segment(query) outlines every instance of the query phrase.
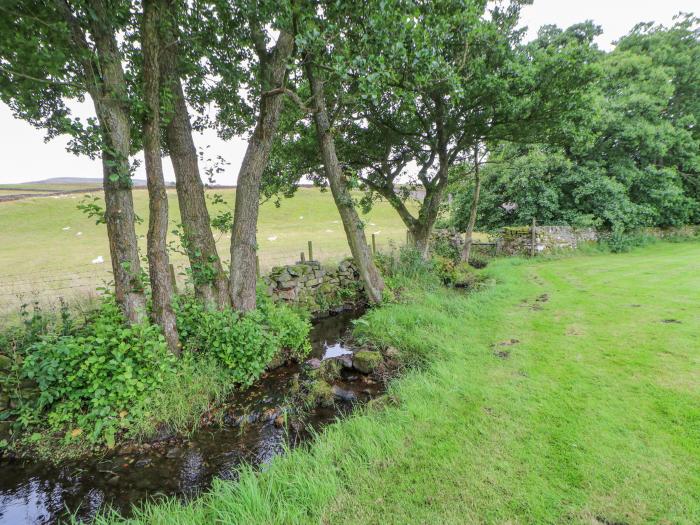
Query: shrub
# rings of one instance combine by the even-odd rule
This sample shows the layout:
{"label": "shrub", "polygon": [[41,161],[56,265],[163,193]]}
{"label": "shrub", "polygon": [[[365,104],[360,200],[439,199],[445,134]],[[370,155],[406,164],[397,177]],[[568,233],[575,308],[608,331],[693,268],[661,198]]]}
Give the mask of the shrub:
{"label": "shrub", "polygon": [[460,248],[453,240],[454,233],[452,235],[449,231],[445,234],[438,234],[438,232],[434,233],[431,243],[431,250],[434,255],[454,261],[459,261],[461,256],[461,252]]}
{"label": "shrub", "polygon": [[623,228],[615,227],[610,231],[605,233],[600,236],[600,242],[613,253],[622,253],[629,252],[632,248],[649,244],[657,240],[652,236],[641,232],[625,231]]}
{"label": "shrub", "polygon": [[73,335],[48,336],[29,348],[22,364],[22,377],[38,382],[40,393],[35,406],[23,406],[19,421],[26,425],[36,423],[31,419],[46,411],[46,421],[50,430],[74,429],[74,436],[85,432],[92,441],[104,441],[113,445],[116,431],[127,426],[131,419],[138,416],[133,410],[141,400],[159,388],[167,374],[173,370],[177,359],[170,353],[158,327],[145,323],[127,326],[122,314],[112,297],[104,300],[99,311],[88,324]]}
{"label": "shrub", "polygon": [[233,310],[208,310],[194,298],[183,297],[176,302],[177,321],[184,350],[209,354],[213,356],[230,370],[233,382],[244,385],[249,385],[261,375],[267,365],[279,350],[283,349],[300,358],[306,355],[311,350],[307,339],[311,324],[299,314],[284,304],[273,304],[270,300],[261,298],[258,308],[241,316]]}
{"label": "shrub", "polygon": [[286,304],[280,303],[274,303],[266,295],[264,298],[258,297],[258,307],[262,313],[272,333],[276,336],[278,349],[285,351],[298,360],[302,360],[312,351],[308,337],[311,329],[311,324],[307,318]]}
{"label": "shrub", "polygon": [[433,260],[435,271],[444,285],[452,287],[470,288],[479,282],[483,280],[482,276],[474,271],[471,265],[464,262],[455,262],[450,259],[439,257],[434,257]]}

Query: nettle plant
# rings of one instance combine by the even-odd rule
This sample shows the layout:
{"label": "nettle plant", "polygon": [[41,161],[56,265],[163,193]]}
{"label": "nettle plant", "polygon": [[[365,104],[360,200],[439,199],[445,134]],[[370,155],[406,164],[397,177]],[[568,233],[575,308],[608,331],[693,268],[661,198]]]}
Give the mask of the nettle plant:
{"label": "nettle plant", "polygon": [[216,359],[229,369],[233,382],[243,385],[249,385],[260,376],[269,362],[281,351],[285,352],[291,357],[301,359],[311,351],[308,336],[311,326],[308,319],[288,306],[273,303],[269,298],[259,295],[257,308],[243,315],[231,309],[221,310],[207,309],[200,301],[188,296],[179,297],[175,305],[178,325],[184,350],[190,352],[213,355]]}
{"label": "nettle plant", "polygon": [[41,394],[34,402],[19,407],[18,420],[22,426],[33,426],[44,416],[50,431],[66,431],[67,438],[85,434],[93,442],[105,442],[110,446],[114,444],[117,433],[140,415],[146,399],[162,384],[166,375],[175,371],[177,360],[168,349],[160,329],[146,322],[128,325],[114,298],[110,296],[104,299],[102,304],[85,325],[70,335],[49,336],[29,347],[23,362],[21,372],[23,377],[37,382]]}

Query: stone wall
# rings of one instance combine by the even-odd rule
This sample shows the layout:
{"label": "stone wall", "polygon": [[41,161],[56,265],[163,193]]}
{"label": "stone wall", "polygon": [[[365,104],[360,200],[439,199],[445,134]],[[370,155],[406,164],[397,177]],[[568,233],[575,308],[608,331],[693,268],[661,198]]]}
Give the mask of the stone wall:
{"label": "stone wall", "polygon": [[322,267],[318,261],[307,261],[285,266],[273,267],[270,273],[263,277],[267,293],[275,301],[281,301],[305,307],[316,317],[321,317],[356,306],[360,302],[364,301],[363,288],[357,268],[351,259],[347,259],[340,262],[337,267]]}
{"label": "stone wall", "polygon": [[[595,230],[591,228],[576,228],[569,226],[536,226],[535,233],[535,253],[540,254],[561,250],[576,249],[583,243],[597,241],[598,236]],[[530,227],[508,227],[503,229],[498,244],[498,252],[508,255],[526,255],[531,253],[532,236]]]}
{"label": "stone wall", "polygon": [[687,225],[685,226],[662,228],[656,227],[643,229],[642,233],[661,239],[664,239],[676,237],[696,237],[700,236],[700,225]]}

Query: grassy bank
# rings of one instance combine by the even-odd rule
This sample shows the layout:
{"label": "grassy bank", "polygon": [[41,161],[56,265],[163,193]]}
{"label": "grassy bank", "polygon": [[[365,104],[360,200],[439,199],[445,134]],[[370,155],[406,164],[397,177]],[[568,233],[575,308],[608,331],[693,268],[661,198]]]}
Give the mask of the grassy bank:
{"label": "grassy bank", "polygon": [[418,290],[403,303],[371,312],[365,331],[380,342],[429,359],[428,368],[408,374],[393,385],[388,402],[328,428],[308,450],[297,450],[276,460],[261,473],[244,472],[239,483],[218,482],[209,495],[185,507],[173,501],[148,508],[135,522],[168,524],[203,523],[697,523],[700,518],[700,352],[698,304],[700,245],[661,243],[623,255],[591,255],[534,263],[512,260],[497,261],[489,270],[499,284],[470,297],[442,289]]}

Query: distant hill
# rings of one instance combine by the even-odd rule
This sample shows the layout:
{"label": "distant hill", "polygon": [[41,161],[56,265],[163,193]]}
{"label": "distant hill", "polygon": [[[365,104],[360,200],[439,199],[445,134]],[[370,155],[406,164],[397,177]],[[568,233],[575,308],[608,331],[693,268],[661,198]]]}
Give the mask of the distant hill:
{"label": "distant hill", "polygon": [[[26,184],[49,184],[53,185],[60,184],[80,184],[100,186],[102,185],[102,178],[91,178],[69,177],[55,177],[31,182]],[[146,186],[146,181],[142,179],[132,179],[133,185],[138,187],[142,186]]]}

